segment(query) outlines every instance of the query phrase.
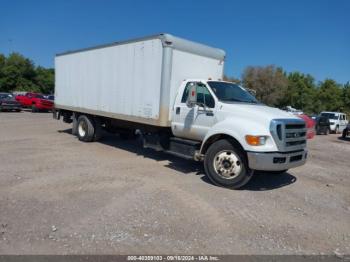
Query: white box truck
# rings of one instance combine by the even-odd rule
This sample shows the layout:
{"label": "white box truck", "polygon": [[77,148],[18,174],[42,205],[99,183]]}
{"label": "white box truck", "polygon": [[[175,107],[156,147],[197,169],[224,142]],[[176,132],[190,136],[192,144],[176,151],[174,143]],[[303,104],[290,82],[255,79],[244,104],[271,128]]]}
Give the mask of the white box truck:
{"label": "white box truck", "polygon": [[142,38],[58,54],[55,59],[56,76],[55,85],[55,103],[54,118],[58,119],[62,117],[64,122],[73,123],[72,134],[78,136],[79,140],[86,142],[96,141],[100,138],[103,130],[118,133],[123,137],[130,137],[136,134],[142,138],[144,147],[166,152],[176,156],[203,162],[206,174],[214,184],[227,187],[238,188],[246,184],[256,170],[280,173],[305,163],[307,157],[306,142],[306,129],[304,121],[288,113],[261,104],[248,92],[242,87],[233,83],[222,81],[225,51],[166,34],[161,34]]}

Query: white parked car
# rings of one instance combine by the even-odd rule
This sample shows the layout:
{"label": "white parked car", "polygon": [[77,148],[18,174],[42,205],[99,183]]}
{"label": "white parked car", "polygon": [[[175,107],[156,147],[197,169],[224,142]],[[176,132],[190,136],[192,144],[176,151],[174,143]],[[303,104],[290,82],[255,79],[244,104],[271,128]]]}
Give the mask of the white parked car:
{"label": "white parked car", "polygon": [[343,113],[339,112],[321,112],[320,116],[324,116],[328,118],[330,122],[330,128],[331,132],[340,133],[347,127],[348,123],[347,115]]}

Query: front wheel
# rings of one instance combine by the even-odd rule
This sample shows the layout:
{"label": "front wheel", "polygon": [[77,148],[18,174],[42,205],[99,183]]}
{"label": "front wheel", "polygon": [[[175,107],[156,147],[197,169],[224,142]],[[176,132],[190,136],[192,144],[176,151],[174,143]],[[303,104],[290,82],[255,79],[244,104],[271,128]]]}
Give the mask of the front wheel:
{"label": "front wheel", "polygon": [[215,185],[237,189],[247,184],[253,175],[253,171],[249,169],[247,160],[245,155],[238,145],[227,140],[223,139],[215,142],[209,148],[205,156],[204,163],[205,172],[208,177]]}
{"label": "front wheel", "polygon": [[348,130],[349,129],[345,128],[342,133],[342,138],[346,138],[346,137],[348,134]]}

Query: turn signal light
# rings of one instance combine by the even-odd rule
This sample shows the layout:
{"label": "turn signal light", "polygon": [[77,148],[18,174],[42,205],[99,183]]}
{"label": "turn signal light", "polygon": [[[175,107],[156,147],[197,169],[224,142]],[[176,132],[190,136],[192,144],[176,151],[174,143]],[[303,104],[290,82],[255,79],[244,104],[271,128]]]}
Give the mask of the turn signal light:
{"label": "turn signal light", "polygon": [[247,135],[245,136],[246,142],[250,145],[255,146],[264,145],[266,142],[266,136],[259,136]]}

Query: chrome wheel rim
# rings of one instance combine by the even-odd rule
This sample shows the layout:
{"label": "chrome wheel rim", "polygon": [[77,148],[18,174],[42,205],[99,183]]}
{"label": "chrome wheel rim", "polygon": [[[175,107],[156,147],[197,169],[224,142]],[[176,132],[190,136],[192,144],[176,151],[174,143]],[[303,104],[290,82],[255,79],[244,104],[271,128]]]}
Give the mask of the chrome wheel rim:
{"label": "chrome wheel rim", "polygon": [[214,158],[213,163],[214,168],[216,173],[222,178],[227,179],[232,179],[236,177],[241,173],[242,169],[242,162],[238,155],[233,151],[231,150],[225,150],[217,153]]}
{"label": "chrome wheel rim", "polygon": [[86,121],[80,121],[79,126],[78,124],[78,129],[79,135],[80,137],[84,137],[87,131],[87,126],[85,122]]}

